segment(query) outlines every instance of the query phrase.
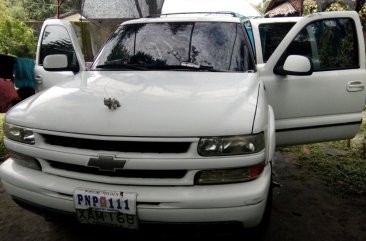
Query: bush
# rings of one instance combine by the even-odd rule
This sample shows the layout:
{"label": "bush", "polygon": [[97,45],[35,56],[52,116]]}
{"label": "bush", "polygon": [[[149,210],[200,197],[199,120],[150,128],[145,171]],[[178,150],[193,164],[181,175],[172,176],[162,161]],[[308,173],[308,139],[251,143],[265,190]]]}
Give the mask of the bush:
{"label": "bush", "polygon": [[3,138],[3,123],[5,115],[4,113],[0,113],[0,162],[4,160],[5,158],[6,160],[7,153],[4,145]]}
{"label": "bush", "polygon": [[33,58],[35,57],[36,44],[37,42],[33,29],[29,28],[26,24],[18,20],[9,18],[6,18],[2,21],[0,21],[0,36],[1,34],[0,43],[0,53],[7,55],[11,55],[20,57]]}

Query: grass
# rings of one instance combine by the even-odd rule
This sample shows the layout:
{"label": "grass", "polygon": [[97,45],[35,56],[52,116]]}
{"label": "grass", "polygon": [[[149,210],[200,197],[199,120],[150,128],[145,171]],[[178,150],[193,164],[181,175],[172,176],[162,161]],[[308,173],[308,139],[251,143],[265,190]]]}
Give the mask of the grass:
{"label": "grass", "polygon": [[[339,194],[343,196],[349,195],[362,196],[366,196],[366,168],[365,145],[365,139],[352,139],[350,147],[348,141],[340,141],[320,143],[308,145],[304,145],[282,148],[279,150],[285,153],[288,153],[295,157],[296,163],[299,168],[306,168],[306,170],[316,175],[320,176],[324,183],[329,187],[332,192]],[[365,119],[359,131],[360,135],[365,133]]]}
{"label": "grass", "polygon": [[5,115],[4,113],[0,113],[0,162],[6,159],[7,155],[7,154],[3,141],[3,123]]}

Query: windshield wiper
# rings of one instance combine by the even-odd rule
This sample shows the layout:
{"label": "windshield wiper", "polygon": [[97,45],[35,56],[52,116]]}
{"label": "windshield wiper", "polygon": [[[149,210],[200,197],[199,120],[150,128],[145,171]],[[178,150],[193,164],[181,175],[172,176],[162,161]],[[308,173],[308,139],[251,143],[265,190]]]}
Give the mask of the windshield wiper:
{"label": "windshield wiper", "polygon": [[214,69],[213,66],[201,65],[190,62],[181,62],[180,66],[192,69],[204,70],[208,71],[217,72],[221,72],[221,71]]}
{"label": "windshield wiper", "polygon": [[106,64],[98,65],[94,68],[109,69],[120,69],[120,68],[124,69],[141,70],[146,70],[150,69],[143,66],[135,64],[131,64],[115,63],[109,63],[111,64]]}
{"label": "windshield wiper", "polygon": [[226,71],[217,70],[213,68],[213,66],[198,65],[198,64],[187,62],[183,62],[179,65],[163,65],[147,66],[148,68],[153,69],[173,70],[180,70],[184,69],[185,70],[187,69],[192,70],[204,71],[217,72],[224,72]]}
{"label": "windshield wiper", "polygon": [[115,63],[111,62],[106,64],[98,65],[94,68],[99,69],[121,69],[144,70],[178,70],[187,69],[200,71],[221,72],[227,72],[225,71],[217,70],[213,68],[213,66],[198,65],[198,64],[187,62],[183,62],[179,65],[164,65],[166,64],[160,65],[162,64],[154,65],[149,64],[143,65],[133,64],[119,63]]}

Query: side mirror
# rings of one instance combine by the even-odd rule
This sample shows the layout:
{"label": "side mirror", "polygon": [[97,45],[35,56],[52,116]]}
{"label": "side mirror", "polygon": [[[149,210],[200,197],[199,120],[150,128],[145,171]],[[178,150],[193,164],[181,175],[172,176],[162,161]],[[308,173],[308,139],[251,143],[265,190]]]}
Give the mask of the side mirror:
{"label": "side mirror", "polygon": [[44,59],[43,64],[43,68],[47,71],[70,71],[77,72],[79,71],[79,67],[77,66],[69,66],[67,55],[63,54],[55,54],[51,55],[47,55]]}
{"label": "side mirror", "polygon": [[313,69],[312,62],[307,57],[299,55],[291,55],[286,58],[286,59],[283,65],[284,66],[276,66],[274,70],[274,73],[280,75],[288,75],[303,76],[310,75],[313,73]]}
{"label": "side mirror", "polygon": [[64,70],[68,67],[68,63],[67,56],[62,54],[56,54],[52,55],[48,55],[44,58],[43,65],[44,69],[48,71],[57,71]]}

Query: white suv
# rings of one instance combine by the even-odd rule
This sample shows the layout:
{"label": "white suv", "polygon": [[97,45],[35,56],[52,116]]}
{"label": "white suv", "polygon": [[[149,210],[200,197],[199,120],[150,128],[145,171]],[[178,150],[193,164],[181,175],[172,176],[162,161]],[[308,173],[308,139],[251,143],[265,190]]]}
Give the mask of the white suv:
{"label": "white suv", "polygon": [[[71,26],[61,21],[53,20],[45,22],[37,56],[37,65],[45,71],[38,74],[45,81],[53,81],[51,74],[64,73],[68,80],[20,103],[7,114],[4,127],[5,143],[11,154],[10,158],[0,166],[0,174],[4,187],[18,203],[53,211],[75,215],[81,223],[114,225],[129,228],[138,228],[140,222],[177,223],[238,223],[247,229],[267,222],[271,208],[271,164],[276,142],[283,145],[349,138],[355,135],[361,122],[365,97],[364,84],[366,76],[362,28],[356,12],[336,12],[311,15],[298,21],[262,67],[257,69],[254,51],[240,18],[226,14],[181,14],[134,20],[123,23],[111,36],[97,57],[90,71],[86,71]],[[260,35],[254,30],[254,45],[261,46]]]}

